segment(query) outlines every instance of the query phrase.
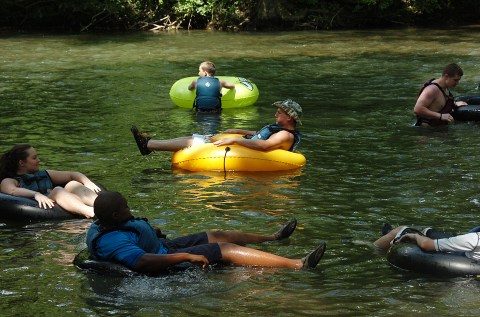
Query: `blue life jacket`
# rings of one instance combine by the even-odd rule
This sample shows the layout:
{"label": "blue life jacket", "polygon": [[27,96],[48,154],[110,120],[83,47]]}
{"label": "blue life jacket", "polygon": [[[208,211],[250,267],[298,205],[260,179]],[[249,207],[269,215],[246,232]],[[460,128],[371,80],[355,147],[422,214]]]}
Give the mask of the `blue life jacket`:
{"label": "blue life jacket", "polygon": [[14,178],[19,181],[19,187],[31,190],[42,193],[43,195],[47,195],[54,186],[48,173],[46,170],[40,170],[32,174],[26,174],[18,175]]}
{"label": "blue life jacket", "polygon": [[264,127],[253,136],[252,135],[251,139],[259,139],[266,140],[272,136],[274,134],[280,131],[286,131],[292,133],[294,136],[294,141],[289,151],[295,151],[301,140],[301,134],[299,130],[295,129],[296,130],[291,130],[283,128],[276,124],[271,124]]}
{"label": "blue life jacket", "polygon": [[161,245],[155,229],[149,224],[147,219],[141,218],[136,218],[132,217],[132,218],[117,226],[107,227],[103,226],[98,220],[91,225],[87,232],[86,242],[89,250],[92,257],[97,258],[96,249],[96,244],[100,237],[110,232],[117,231],[128,231],[136,233],[139,237],[137,246],[148,253],[157,253]]}
{"label": "blue life jacket", "polygon": [[208,76],[197,78],[196,93],[196,97],[194,101],[193,107],[198,111],[212,111],[221,109],[221,97],[220,88],[221,90],[220,80],[214,77]]}

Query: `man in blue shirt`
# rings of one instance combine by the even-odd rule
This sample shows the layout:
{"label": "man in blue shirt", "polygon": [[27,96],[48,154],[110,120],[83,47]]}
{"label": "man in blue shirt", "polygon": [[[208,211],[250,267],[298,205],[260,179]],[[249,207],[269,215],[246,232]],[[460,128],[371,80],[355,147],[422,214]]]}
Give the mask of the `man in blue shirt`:
{"label": "man in blue shirt", "polygon": [[152,228],[145,219],[133,218],[125,198],[119,192],[105,192],[96,199],[94,205],[95,214],[98,219],[89,229],[87,233],[87,245],[92,256],[97,259],[120,263],[134,271],[146,274],[158,274],[177,264],[188,262],[200,264],[205,269],[207,265],[219,262],[242,266],[258,266],[296,269],[314,269],[322,257],[326,248],[326,243],[322,242],[317,248],[305,257],[300,259],[291,259],[254,249],[242,246],[249,243],[258,243],[288,238],[296,228],[296,219],[291,220],[273,235],[266,236],[255,234],[236,232],[217,231],[194,234],[170,240],[165,238],[159,229]]}

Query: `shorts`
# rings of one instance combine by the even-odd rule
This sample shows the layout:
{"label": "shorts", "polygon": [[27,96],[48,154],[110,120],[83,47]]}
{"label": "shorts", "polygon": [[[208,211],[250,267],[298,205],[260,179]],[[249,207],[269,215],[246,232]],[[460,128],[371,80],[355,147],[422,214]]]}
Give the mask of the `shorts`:
{"label": "shorts", "polygon": [[220,247],[217,243],[208,243],[208,237],[206,231],[201,233],[193,234],[177,238],[170,240],[169,239],[161,240],[161,242],[167,249],[169,254],[182,253],[186,253],[205,256],[211,264],[214,263],[220,262],[222,258]]}
{"label": "shorts", "polygon": [[210,139],[208,138],[212,136],[213,135],[206,135],[196,134],[196,133],[192,135],[193,142],[192,140],[192,146],[195,145],[203,144],[207,143],[211,143]]}

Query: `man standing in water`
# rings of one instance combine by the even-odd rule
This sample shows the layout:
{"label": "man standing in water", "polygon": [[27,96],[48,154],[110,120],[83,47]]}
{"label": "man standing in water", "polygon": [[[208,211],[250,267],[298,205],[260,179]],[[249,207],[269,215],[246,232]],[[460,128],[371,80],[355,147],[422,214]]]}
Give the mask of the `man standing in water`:
{"label": "man standing in water", "polygon": [[455,102],[450,89],[456,87],[463,75],[463,71],[456,63],[451,63],[446,66],[442,73],[441,77],[437,79],[431,79],[424,84],[419,93],[418,98],[414,107],[414,113],[416,114],[417,118],[416,126],[444,126],[454,121],[451,111],[457,106],[465,105],[465,102]]}

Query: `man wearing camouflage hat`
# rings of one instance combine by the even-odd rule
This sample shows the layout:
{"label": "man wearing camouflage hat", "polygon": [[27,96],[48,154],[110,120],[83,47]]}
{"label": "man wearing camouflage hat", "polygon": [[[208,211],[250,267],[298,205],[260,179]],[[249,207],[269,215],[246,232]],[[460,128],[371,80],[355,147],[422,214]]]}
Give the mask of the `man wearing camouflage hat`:
{"label": "man wearing camouflage hat", "polygon": [[[265,151],[280,149],[294,152],[300,141],[301,137],[300,133],[296,128],[297,124],[301,124],[302,108],[298,103],[289,99],[272,103],[277,109],[275,116],[276,120],[275,124],[271,124],[264,127],[258,131],[254,131],[239,129],[229,129],[223,132],[225,134],[240,134],[244,137],[229,137],[220,139],[213,142],[216,146],[236,144],[256,150]],[[140,151],[142,155],[147,155],[154,151],[177,151],[196,144],[211,142],[210,136],[199,135],[195,134],[191,136],[165,140],[154,140],[138,130],[134,125],[131,130]]]}

